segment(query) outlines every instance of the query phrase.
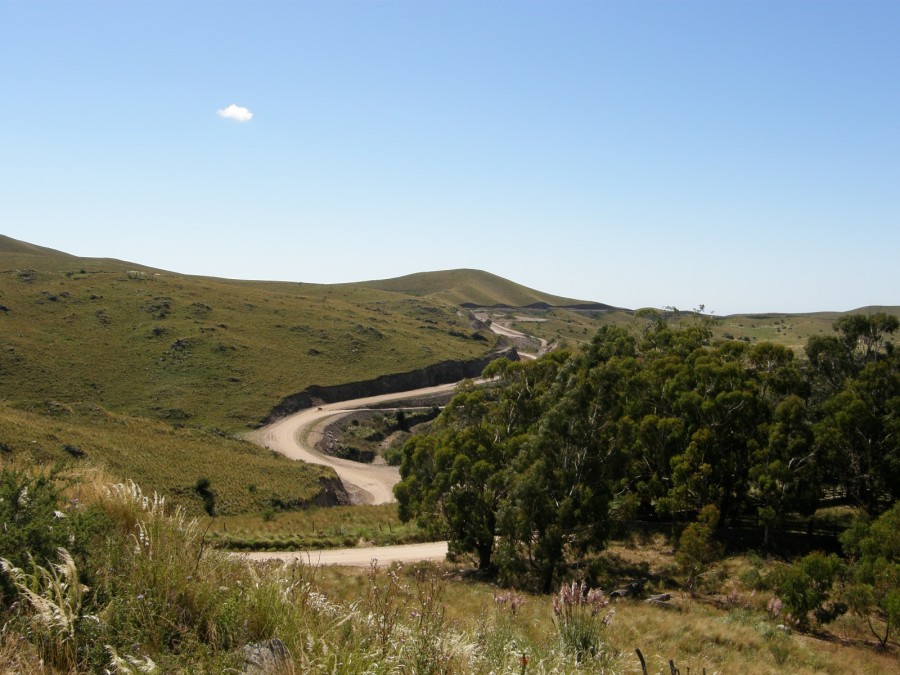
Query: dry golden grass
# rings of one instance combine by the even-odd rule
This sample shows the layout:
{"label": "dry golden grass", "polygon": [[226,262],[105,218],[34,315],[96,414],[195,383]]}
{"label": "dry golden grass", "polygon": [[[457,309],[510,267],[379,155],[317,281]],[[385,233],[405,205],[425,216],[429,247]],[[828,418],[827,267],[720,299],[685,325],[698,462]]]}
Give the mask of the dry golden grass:
{"label": "dry golden grass", "polygon": [[[653,588],[654,592],[671,591],[676,609],[660,609],[640,601],[620,600],[614,603],[616,614],[604,637],[610,668],[605,672],[640,673],[640,665],[634,649],[641,649],[651,673],[670,673],[668,661],[673,660],[682,673],[740,673],[812,675],[818,673],[855,675],[898,672],[897,647],[890,653],[881,653],[872,646],[839,639],[837,626],[824,638],[784,632],[776,627],[778,622],[761,610],[743,607],[752,601],[751,591],[732,598],[735,608],[720,608],[706,601],[694,600],[676,588]],[[464,579],[457,568],[440,566],[448,580],[449,590],[445,594],[446,618],[455,629],[476,636],[486,630],[496,630],[496,619],[501,612],[494,598],[503,591],[490,583]],[[523,593],[525,603],[512,619],[510,628],[522,645],[553,645],[556,638],[551,597]],[[327,567],[317,569],[317,582],[331,598],[348,603],[363,596],[368,583],[366,570]],[[649,552],[649,570],[665,569],[669,565],[665,552],[658,549]],[[639,552],[618,545],[613,547],[616,553],[640,563],[644,561]],[[403,570],[402,577],[409,581],[422,566],[412,565]],[[735,569],[749,563],[737,561]]]}
{"label": "dry golden grass", "polygon": [[[751,556],[735,557],[720,564],[727,571],[716,593],[694,599],[660,577],[672,566],[672,552],[665,538],[656,534],[628,544],[619,542],[575,575],[593,570],[612,578],[645,569],[652,578],[651,591],[672,591],[674,609],[660,609],[639,600],[618,600],[611,625],[598,629],[598,653],[579,660],[561,641],[550,597],[518,592],[521,605],[498,601],[509,591],[472,577],[470,567],[419,563],[389,572],[331,567],[283,567],[275,563],[248,566],[204,545],[203,526],[174,511],[167,517],[158,503],[132,485],[110,487],[103,471],[82,467],[70,495],[100,505],[121,531],[96,551],[94,574],[106,576],[105,587],[116,594],[96,609],[105,640],[117,640],[115,648],[122,657],[152,657],[163,672],[219,672],[240,666],[242,645],[275,635],[286,643],[293,657],[283,672],[402,673],[423,671],[411,666],[416,661],[443,664],[443,673],[522,673],[521,655],[528,657],[527,673],[639,673],[636,647],[643,651],[650,673],[668,673],[670,658],[683,673],[817,673],[852,674],[897,672],[897,646],[885,654],[861,643],[836,639],[860,628],[849,619],[823,638],[779,631],[776,620],[761,610],[766,598],[733,577],[754,568],[766,571],[776,563]],[[53,673],[40,667],[38,648],[26,639],[28,615],[19,615],[0,635],[0,672]],[[162,629],[177,611],[192,639],[172,650]],[[81,652],[96,665],[110,658],[88,633],[80,636]]]}

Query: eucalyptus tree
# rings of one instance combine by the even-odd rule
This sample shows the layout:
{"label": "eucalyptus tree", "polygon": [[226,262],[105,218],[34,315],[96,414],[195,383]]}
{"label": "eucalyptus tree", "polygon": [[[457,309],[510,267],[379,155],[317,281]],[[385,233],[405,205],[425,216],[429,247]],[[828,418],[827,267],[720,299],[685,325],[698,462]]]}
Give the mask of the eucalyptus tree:
{"label": "eucalyptus tree", "polygon": [[760,445],[750,457],[748,499],[755,509],[758,522],[763,528],[763,548],[769,549],[772,530],[782,524],[787,514],[797,512],[810,516],[819,504],[821,487],[821,475],[814,448],[814,438],[808,406],[803,399],[795,395],[790,395],[778,403],[774,411],[772,421],[768,428],[767,442]]}
{"label": "eucalyptus tree", "polygon": [[849,500],[864,507],[871,513],[877,513],[896,501],[900,487],[900,354],[892,353],[866,365],[857,377],[847,379],[841,389],[825,400],[822,407],[823,415],[815,427],[816,442],[830,473],[830,481],[840,487]]}
{"label": "eucalyptus tree", "polygon": [[511,577],[523,576],[545,593],[552,588],[558,572],[570,557],[603,546],[609,531],[609,510],[616,478],[622,474],[626,445],[622,427],[629,424],[628,404],[637,395],[633,389],[637,364],[634,354],[634,339],[624,330],[605,326],[586,350],[561,366],[547,395],[539,421],[513,460],[509,494],[501,508],[499,517],[502,569]]}
{"label": "eucalyptus tree", "polygon": [[900,484],[900,356],[890,338],[900,327],[897,317],[880,313],[871,316],[847,315],[835,322],[835,336],[811,338],[806,347],[812,370],[813,381],[816,385],[818,418],[814,427],[816,447],[826,471],[826,481],[843,493],[848,500],[876,513],[895,501]]}
{"label": "eucalyptus tree", "polygon": [[[850,559],[850,574],[852,582],[845,591],[845,597],[852,611],[865,617],[872,632],[880,642],[882,649],[886,647],[892,630],[900,627],[900,504],[896,504],[873,522],[863,515],[842,536],[842,544]],[[877,630],[878,623],[883,624],[883,629]]]}
{"label": "eucalyptus tree", "polygon": [[431,434],[412,438],[404,448],[400,470],[401,480],[395,488],[400,517],[405,521],[415,518],[430,534],[448,537],[450,550],[455,553],[473,552],[477,555],[479,568],[486,570],[493,568],[493,556],[497,534],[497,514],[515,479],[510,468],[543,410],[541,400],[548,390],[558,368],[568,356],[561,352],[532,362],[495,361],[484,370],[484,377],[494,381],[487,387],[475,388],[469,385],[454,397],[436,421]]}

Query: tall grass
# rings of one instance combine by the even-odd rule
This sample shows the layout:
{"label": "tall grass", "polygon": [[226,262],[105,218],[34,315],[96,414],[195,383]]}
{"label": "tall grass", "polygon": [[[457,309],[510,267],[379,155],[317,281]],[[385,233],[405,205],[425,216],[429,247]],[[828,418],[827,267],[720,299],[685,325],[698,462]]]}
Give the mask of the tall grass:
{"label": "tall grass", "polygon": [[74,560],[67,550],[58,550],[59,562],[44,567],[31,560],[30,572],[14,566],[8,560],[0,558],[0,569],[11,577],[22,598],[29,604],[30,620],[27,624],[30,637],[46,661],[54,667],[64,670],[73,670],[78,664],[78,643],[82,632],[78,625],[88,621],[99,621],[96,616],[82,613],[82,604],[87,587],[81,583]]}
{"label": "tall grass", "polygon": [[602,648],[602,630],[610,624],[615,611],[611,609],[600,614],[609,604],[609,599],[600,589],[588,588],[584,581],[578,583],[574,582],[563,585],[553,597],[553,608],[555,616],[555,622],[561,643],[564,650],[574,655],[577,662],[581,662],[586,659],[596,657]]}

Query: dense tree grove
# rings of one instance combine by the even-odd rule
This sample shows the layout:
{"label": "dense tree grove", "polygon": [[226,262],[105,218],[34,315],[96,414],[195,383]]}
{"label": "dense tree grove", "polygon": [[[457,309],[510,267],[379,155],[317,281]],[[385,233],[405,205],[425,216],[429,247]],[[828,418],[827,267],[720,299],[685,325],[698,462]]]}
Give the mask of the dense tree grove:
{"label": "dense tree grove", "polygon": [[430,434],[413,438],[404,449],[400,483],[395,489],[403,519],[416,519],[434,534],[449,537],[452,552],[476,552],[480,568],[499,571],[505,578],[549,591],[562,565],[589,550],[602,548],[612,528],[638,518],[689,523],[699,521],[726,526],[751,519],[760,526],[762,547],[769,546],[771,535],[789,515],[808,515],[824,503],[853,503],[875,518],[894,504],[900,484],[900,357],[890,337],[898,330],[898,318],[884,314],[845,316],[836,322],[834,335],[809,339],[804,360],[787,348],[771,343],[713,341],[709,323],[700,317],[675,323],[648,311],[640,331],[605,325],[586,347],[575,353],[557,352],[531,362],[494,361],[484,373],[493,386],[464,388],[443,411]]}

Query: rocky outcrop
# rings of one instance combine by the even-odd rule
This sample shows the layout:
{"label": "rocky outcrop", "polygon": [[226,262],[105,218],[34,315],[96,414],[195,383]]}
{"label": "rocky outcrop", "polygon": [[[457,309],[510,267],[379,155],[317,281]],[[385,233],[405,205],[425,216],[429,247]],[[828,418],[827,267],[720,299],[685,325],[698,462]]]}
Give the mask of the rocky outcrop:
{"label": "rocky outcrop", "polygon": [[266,675],[272,673],[286,671],[290,658],[290,653],[281,639],[275,637],[264,642],[245,645],[242,649],[245,667],[243,671],[244,675]]}
{"label": "rocky outcrop", "polygon": [[323,477],[319,479],[321,491],[309,501],[309,506],[314,506],[325,507],[347,505],[351,503],[351,499],[345,487],[339,477],[329,478]]}
{"label": "rocky outcrop", "polygon": [[262,424],[267,424],[298,411],[322,404],[386,394],[389,394],[445,384],[479,376],[488,363],[498,358],[519,359],[515,348],[508,348],[477,359],[465,361],[449,360],[407,372],[380,376],[372,380],[327,386],[313,385],[302,391],[285,398],[269,412]]}

